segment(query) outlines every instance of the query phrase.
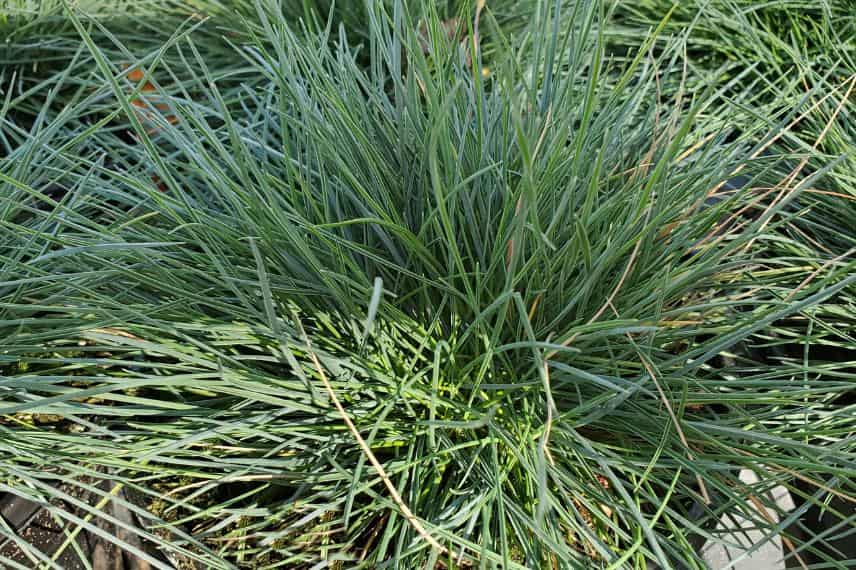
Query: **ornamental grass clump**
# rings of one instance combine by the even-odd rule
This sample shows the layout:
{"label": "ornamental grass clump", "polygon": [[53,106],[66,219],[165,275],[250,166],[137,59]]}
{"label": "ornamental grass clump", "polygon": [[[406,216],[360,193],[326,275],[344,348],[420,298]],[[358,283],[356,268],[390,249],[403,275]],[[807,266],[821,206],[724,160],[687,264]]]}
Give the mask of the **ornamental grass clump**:
{"label": "ornamental grass clump", "polygon": [[[216,39],[183,27],[155,50],[132,49],[73,8],[64,13],[82,40],[79,55],[95,69],[78,90],[101,102],[99,114],[75,97],[29,132],[2,124],[15,143],[0,161],[0,433],[0,490],[45,506],[70,533],[93,532],[157,568],[452,568],[603,568],[703,565],[700,544],[732,541],[717,521],[738,514],[773,537],[771,487],[799,479],[820,486],[849,472],[845,418],[829,406],[852,385],[844,378],[795,375],[792,362],[764,362],[754,340],[854,286],[846,265],[831,265],[783,299],[791,277],[757,254],[789,220],[753,215],[757,188],[772,184],[779,171],[761,151],[778,140],[787,124],[753,124],[756,139],[696,120],[724,103],[717,89],[663,95],[658,77],[673,76],[682,64],[676,44],[652,55],[653,35],[621,65],[605,58],[604,17],[597,3],[534,3],[529,27],[506,30],[487,8],[467,11],[467,30],[488,29],[497,48],[486,63],[474,33],[466,43],[452,37],[431,3],[366,3],[364,41],[352,42],[344,27],[304,28],[260,1],[250,23],[217,21],[235,27],[231,65],[253,81],[238,81],[203,56]],[[27,561],[48,566],[54,557],[0,528]],[[757,471],[758,483],[740,481],[740,469]],[[148,70],[135,80],[129,60]],[[56,81],[71,81],[74,60]],[[134,517],[117,519],[118,505]]]}

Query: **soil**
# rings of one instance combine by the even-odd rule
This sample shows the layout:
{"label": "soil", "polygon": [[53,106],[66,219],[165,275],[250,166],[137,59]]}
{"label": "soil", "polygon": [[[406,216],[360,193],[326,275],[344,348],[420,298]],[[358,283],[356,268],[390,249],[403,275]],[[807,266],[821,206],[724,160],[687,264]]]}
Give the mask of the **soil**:
{"label": "soil", "polygon": [[[16,534],[16,538],[0,537],[0,558],[23,567],[36,567],[40,560],[44,563],[53,558],[56,566],[68,570],[84,570],[90,566],[94,570],[152,570],[152,564],[119,547],[111,541],[90,530],[82,529],[74,539],[74,544],[65,542],[78,525],[55,517],[48,506],[23,498],[11,493],[0,494],[0,517]],[[115,537],[137,548],[155,558],[160,558],[156,553],[148,552],[139,536],[100,517],[92,517],[89,522],[108,535]],[[77,486],[67,485],[57,485],[62,492],[90,505],[95,505],[104,500],[102,496]],[[133,512],[112,500],[104,508],[105,513],[127,524],[139,526],[139,522]],[[88,512],[67,502],[54,499],[49,503],[51,507],[55,507],[85,520]],[[104,490],[111,489],[108,482],[90,482],[90,486],[95,483]],[[117,496],[127,501],[127,495],[120,491]]]}

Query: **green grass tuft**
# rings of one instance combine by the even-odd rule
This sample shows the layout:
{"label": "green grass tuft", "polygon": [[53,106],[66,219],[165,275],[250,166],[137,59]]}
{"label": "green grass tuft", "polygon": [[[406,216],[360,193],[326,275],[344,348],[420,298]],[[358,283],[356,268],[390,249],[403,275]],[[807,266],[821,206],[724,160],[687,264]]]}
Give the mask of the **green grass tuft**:
{"label": "green grass tuft", "polygon": [[[260,1],[251,9],[226,3],[192,6],[211,20],[141,14],[94,19],[78,8],[56,9],[62,53],[38,74],[8,78],[0,130],[0,491],[55,505],[52,514],[71,530],[109,520],[108,504],[129,507],[141,524],[109,540],[160,568],[453,568],[592,568],[704,566],[700,546],[733,540],[716,522],[736,513],[771,537],[800,515],[780,512],[777,526],[760,509],[779,511],[768,491],[779,484],[819,502],[853,494],[852,392],[853,234],[835,196],[852,190],[849,125],[843,87],[795,130],[787,124],[819,97],[814,90],[785,112],[797,89],[734,101],[728,74],[684,73],[681,41],[641,35],[627,58],[608,58],[617,13],[597,2],[507,2],[481,12],[476,43],[474,4],[353,3],[361,23],[340,11],[329,21]],[[818,540],[787,531],[798,554],[840,563]],[[73,505],[64,489],[86,489],[104,501]],[[467,39],[448,36],[449,14],[458,14]],[[16,48],[40,60],[42,47],[17,38]],[[52,557],[22,544],[34,566]],[[820,180],[834,184],[835,193],[809,192]],[[740,482],[740,469],[758,472],[758,483]],[[846,227],[820,226],[836,214]],[[828,122],[824,145],[810,148]],[[854,516],[837,512],[844,527]]]}

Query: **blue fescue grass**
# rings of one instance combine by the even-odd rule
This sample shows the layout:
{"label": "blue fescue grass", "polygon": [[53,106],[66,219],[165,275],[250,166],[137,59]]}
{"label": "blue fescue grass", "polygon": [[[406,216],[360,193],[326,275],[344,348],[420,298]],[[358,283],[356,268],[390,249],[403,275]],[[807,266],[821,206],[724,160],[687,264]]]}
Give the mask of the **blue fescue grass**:
{"label": "blue fescue grass", "polygon": [[[600,3],[531,2],[524,25],[508,26],[487,6],[477,21],[493,48],[488,58],[475,37],[476,3],[457,9],[470,41],[450,38],[437,7],[397,2],[366,4],[361,35],[323,19],[303,26],[272,3],[261,2],[238,18],[174,24],[156,47],[132,46],[106,23],[67,7],[62,15],[81,40],[65,70],[40,81],[77,88],[39,104],[16,98],[30,127],[3,122],[8,154],[0,163],[2,391],[1,489],[42,502],[59,496],[58,482],[77,487],[94,477],[132,491],[141,525],[137,532],[153,567],[394,567],[571,568],[700,566],[699,541],[723,542],[717,519],[738,512],[764,531],[778,531],[759,508],[773,485],[810,481],[820,491],[850,497],[852,420],[838,402],[852,387],[852,377],[809,359],[772,358],[757,345],[782,339],[807,347],[815,338],[843,345],[854,280],[849,257],[826,263],[793,229],[813,218],[757,196],[780,182],[794,155],[760,151],[795,140],[785,128],[794,115],[732,107],[744,122],[739,133],[715,117],[728,105],[728,88],[708,81],[704,91],[659,79],[681,77],[681,45],[646,36],[629,62],[607,59],[607,11]],[[834,172],[819,151],[793,181],[808,186],[820,172]],[[69,510],[54,510],[69,529],[90,523]],[[122,64],[138,57],[148,76],[135,81]],[[762,475],[757,484],[740,483],[737,472],[749,468]],[[788,326],[809,317],[821,333]],[[103,507],[82,505],[89,517],[105,518]],[[739,171],[742,190],[725,185]]]}

